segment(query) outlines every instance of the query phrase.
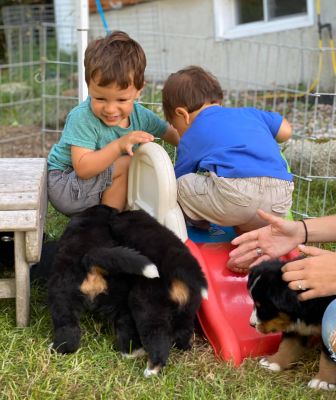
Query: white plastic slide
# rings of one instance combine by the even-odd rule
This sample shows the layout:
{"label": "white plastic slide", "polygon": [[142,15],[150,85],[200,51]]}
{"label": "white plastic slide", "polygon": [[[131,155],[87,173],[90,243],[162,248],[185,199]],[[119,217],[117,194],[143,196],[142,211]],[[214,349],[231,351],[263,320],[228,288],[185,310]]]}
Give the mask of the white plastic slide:
{"label": "white plastic slide", "polygon": [[136,150],[132,159],[129,172],[128,193],[128,206],[130,210],[142,209],[154,217],[162,224],[171,229],[184,243],[188,237],[185,223],[182,212],[177,202],[177,198],[176,179],[172,163],[167,153],[163,147],[153,142],[142,145]]}

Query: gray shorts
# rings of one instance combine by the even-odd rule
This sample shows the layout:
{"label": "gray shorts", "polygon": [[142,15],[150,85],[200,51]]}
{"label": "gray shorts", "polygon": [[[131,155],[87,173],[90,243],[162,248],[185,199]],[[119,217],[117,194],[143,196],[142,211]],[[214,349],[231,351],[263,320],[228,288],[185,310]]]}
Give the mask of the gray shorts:
{"label": "gray shorts", "polygon": [[205,220],[223,226],[236,226],[242,231],[247,231],[259,228],[268,224],[256,215],[257,209],[261,209],[276,216],[285,217],[292,205],[292,195],[294,187],[293,182],[268,177],[238,178],[233,179],[220,177],[213,173],[202,175],[191,173],[179,178],[177,182],[177,198],[179,203],[187,217],[195,221]]}
{"label": "gray shorts", "polygon": [[112,167],[109,167],[99,175],[85,180],[78,177],[72,168],[68,168],[64,171],[58,170],[54,170],[48,171],[48,198],[51,203],[57,210],[66,215],[70,216],[100,203],[102,194],[108,186],[110,186],[112,182]]}

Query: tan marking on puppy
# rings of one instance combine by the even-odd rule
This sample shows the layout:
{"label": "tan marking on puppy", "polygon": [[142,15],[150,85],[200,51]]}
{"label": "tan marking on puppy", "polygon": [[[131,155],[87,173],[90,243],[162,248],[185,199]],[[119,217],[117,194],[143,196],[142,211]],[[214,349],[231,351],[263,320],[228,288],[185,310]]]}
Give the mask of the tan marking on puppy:
{"label": "tan marking on puppy", "polygon": [[320,360],[319,365],[319,371],[315,377],[313,378],[316,379],[326,382],[329,384],[336,384],[336,363],[329,359],[325,353],[321,352]]}
{"label": "tan marking on puppy", "polygon": [[303,321],[299,319],[293,322],[288,315],[284,313],[279,313],[278,317],[271,320],[257,323],[256,328],[259,332],[266,334],[272,332],[295,332],[303,336],[308,336],[312,335],[319,336],[321,335],[321,325],[308,325]]}
{"label": "tan marking on puppy", "polygon": [[269,321],[263,322],[257,324],[256,329],[260,332],[266,334],[266,333],[275,332],[283,332],[287,331],[287,329],[292,323],[289,316],[288,315],[283,313],[279,313],[278,317],[273,319]]}
{"label": "tan marking on puppy", "polygon": [[265,357],[270,363],[274,363],[278,364],[281,370],[287,369],[291,367],[296,362],[301,358],[306,349],[302,344],[299,338],[292,337],[290,338],[284,338],[280,343],[278,351],[273,355]]}
{"label": "tan marking on puppy", "polygon": [[185,283],[175,278],[172,282],[169,293],[172,301],[179,304],[181,306],[186,304],[189,300],[190,294],[189,289]]}
{"label": "tan marking on puppy", "polygon": [[106,293],[107,289],[107,283],[103,276],[105,272],[103,269],[98,266],[93,266],[87,275],[87,276],[83,281],[80,287],[81,292],[89,297],[92,302],[96,296],[102,293]]}

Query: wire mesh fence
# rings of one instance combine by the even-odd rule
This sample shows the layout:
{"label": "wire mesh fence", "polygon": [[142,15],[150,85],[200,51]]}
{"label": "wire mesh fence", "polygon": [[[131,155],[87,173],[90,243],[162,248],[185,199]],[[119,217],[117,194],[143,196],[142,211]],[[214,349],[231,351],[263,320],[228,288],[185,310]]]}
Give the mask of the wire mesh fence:
{"label": "wire mesh fence", "polygon": [[[159,15],[147,20],[151,30],[140,30],[135,21],[128,33],[142,44],[146,52],[148,63],[146,79],[147,83],[141,99],[143,103],[162,116],[160,89],[164,80],[170,72],[187,65],[198,64],[208,69],[218,77],[224,90],[224,105],[230,107],[251,106],[279,112],[289,120],[294,130],[293,139],[283,146],[283,151],[295,176],[295,194],[293,208],[294,217],[310,217],[336,213],[336,170],[335,77],[322,87],[325,70],[333,70],[332,57],[334,49],[308,46],[298,46],[244,39],[217,43],[212,38],[192,35],[177,35],[160,32]],[[68,111],[78,103],[77,79],[76,29],[70,26],[65,27],[69,46],[65,48],[60,45],[59,36],[61,27],[52,22],[35,22],[27,24],[0,26],[0,34],[10,32],[11,38],[7,47],[7,57],[0,66],[0,157],[45,156],[62,131]],[[104,35],[102,28],[91,27],[89,34],[90,39]],[[120,21],[110,29],[124,29]],[[178,43],[183,43],[183,58],[178,48]],[[216,62],[212,59],[215,51]]]}

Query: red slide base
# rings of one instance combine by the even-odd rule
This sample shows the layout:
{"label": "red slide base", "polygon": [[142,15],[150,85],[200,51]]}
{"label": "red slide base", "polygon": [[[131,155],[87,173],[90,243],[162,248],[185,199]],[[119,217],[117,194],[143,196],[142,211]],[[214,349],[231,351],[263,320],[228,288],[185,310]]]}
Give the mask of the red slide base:
{"label": "red slide base", "polygon": [[[208,282],[208,300],[203,300],[198,316],[199,321],[204,333],[212,346],[217,357],[227,361],[231,360],[235,366],[239,366],[246,357],[253,357],[271,354],[277,351],[281,338],[281,334],[272,334],[264,335],[259,333],[249,325],[249,319],[254,305],[247,290],[247,275],[241,275],[235,274],[226,268],[229,252],[233,247],[228,243],[195,243],[188,239],[186,244],[191,252],[199,262]],[[285,257],[291,259],[297,256],[296,252]]]}

